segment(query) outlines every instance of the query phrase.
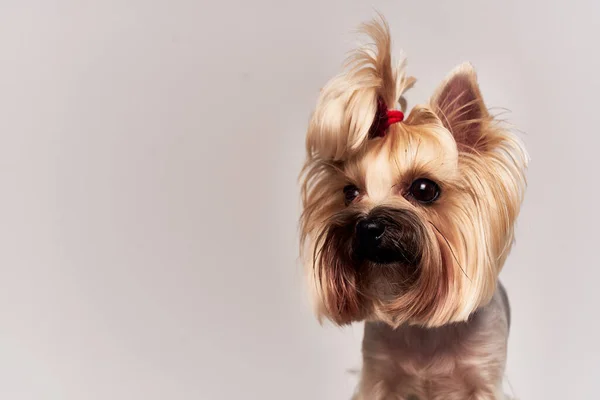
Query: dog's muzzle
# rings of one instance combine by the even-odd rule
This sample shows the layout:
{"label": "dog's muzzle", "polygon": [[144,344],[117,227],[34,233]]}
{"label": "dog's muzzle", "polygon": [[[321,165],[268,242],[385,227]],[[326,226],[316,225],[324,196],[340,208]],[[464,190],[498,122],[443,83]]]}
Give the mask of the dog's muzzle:
{"label": "dog's muzzle", "polygon": [[376,208],[357,222],[355,232],[355,252],[358,257],[375,263],[384,264],[399,263],[414,267],[419,264],[422,254],[422,246],[424,242],[424,231],[416,215],[410,211],[385,208]]}

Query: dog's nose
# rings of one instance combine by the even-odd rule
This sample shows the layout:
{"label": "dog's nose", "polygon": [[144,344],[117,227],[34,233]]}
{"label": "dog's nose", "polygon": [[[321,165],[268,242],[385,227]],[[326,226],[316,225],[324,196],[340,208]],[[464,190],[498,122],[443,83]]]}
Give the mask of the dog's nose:
{"label": "dog's nose", "polygon": [[378,264],[389,264],[396,263],[408,266],[415,266],[419,264],[422,251],[422,246],[426,241],[424,230],[415,216],[405,210],[393,210],[380,208],[371,211],[369,215],[361,218],[356,222],[352,246],[354,255],[358,261],[368,261]]}
{"label": "dog's nose", "polygon": [[359,222],[356,227],[357,238],[361,246],[367,246],[369,247],[376,246],[381,240],[385,231],[385,226],[382,222],[375,219],[364,219]]}

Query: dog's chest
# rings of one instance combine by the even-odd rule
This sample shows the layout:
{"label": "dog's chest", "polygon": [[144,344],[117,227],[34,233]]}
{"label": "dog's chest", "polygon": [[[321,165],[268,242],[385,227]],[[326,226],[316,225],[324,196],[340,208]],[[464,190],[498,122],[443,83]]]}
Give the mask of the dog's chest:
{"label": "dog's chest", "polygon": [[383,365],[390,377],[410,381],[419,386],[427,386],[429,381],[436,380],[454,373],[457,368],[459,355],[466,339],[450,332],[442,335],[429,332],[409,332],[397,336],[377,335],[377,338],[370,342],[366,338],[362,352],[366,361],[371,360],[373,364]]}

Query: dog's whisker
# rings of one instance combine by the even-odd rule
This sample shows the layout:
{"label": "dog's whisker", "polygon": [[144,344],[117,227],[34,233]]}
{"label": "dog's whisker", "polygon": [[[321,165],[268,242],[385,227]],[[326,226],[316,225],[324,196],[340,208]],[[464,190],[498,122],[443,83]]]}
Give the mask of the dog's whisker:
{"label": "dog's whisker", "polygon": [[458,265],[462,272],[469,281],[471,281],[471,280],[458,260],[450,243],[446,236],[441,232],[433,222],[429,221],[428,221],[441,236],[444,240],[454,259]]}

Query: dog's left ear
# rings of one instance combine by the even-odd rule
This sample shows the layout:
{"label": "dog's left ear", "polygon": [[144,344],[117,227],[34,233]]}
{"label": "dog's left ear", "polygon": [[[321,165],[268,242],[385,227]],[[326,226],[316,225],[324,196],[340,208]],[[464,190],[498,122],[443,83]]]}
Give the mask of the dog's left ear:
{"label": "dog's left ear", "polygon": [[460,151],[480,151],[484,145],[485,125],[489,123],[490,117],[481,95],[475,70],[470,63],[464,63],[455,68],[438,88],[430,102],[430,106],[444,125],[453,135]]}

